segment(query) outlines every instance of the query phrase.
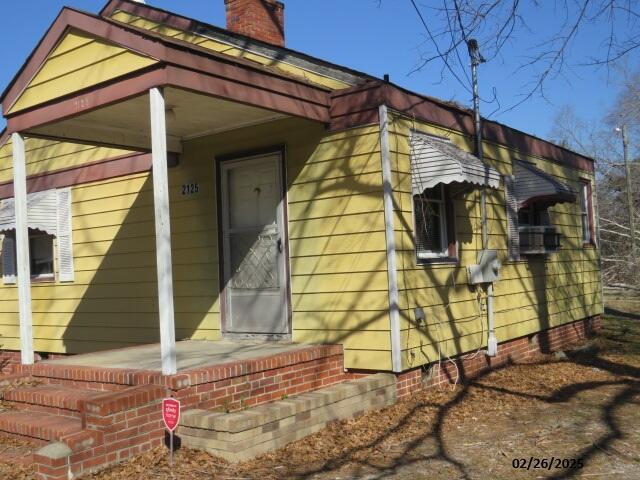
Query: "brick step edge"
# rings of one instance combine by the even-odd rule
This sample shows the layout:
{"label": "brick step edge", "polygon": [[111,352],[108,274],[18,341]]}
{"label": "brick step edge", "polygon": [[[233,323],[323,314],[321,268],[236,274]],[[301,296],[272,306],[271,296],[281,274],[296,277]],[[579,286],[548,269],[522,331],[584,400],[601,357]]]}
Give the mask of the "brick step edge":
{"label": "brick step edge", "polygon": [[110,390],[139,385],[158,384],[162,383],[162,376],[160,372],[137,369],[113,368],[39,362],[32,365],[16,365],[14,371],[16,375],[31,376],[46,383],[62,383],[78,385],[91,385],[103,390]]}
{"label": "brick step edge", "polygon": [[101,441],[101,432],[86,430],[82,428],[81,420],[74,418],[47,413],[37,412],[26,412],[19,409],[0,413],[0,431],[19,437],[41,441],[59,441],[64,442],[74,451],[81,451]]}
{"label": "brick step edge", "polygon": [[73,387],[67,385],[49,384],[47,383],[33,386],[16,387],[3,393],[1,396],[3,400],[12,404],[17,407],[29,410],[33,407],[45,407],[49,409],[54,413],[70,415],[75,412],[80,413],[83,409],[84,403],[105,394],[104,391],[85,388]]}
{"label": "brick step edge", "polygon": [[226,413],[197,409],[188,410],[182,414],[181,426],[187,427],[209,429],[234,433],[262,426],[285,418],[366,393],[370,391],[395,384],[395,375],[380,373],[349,381],[312,392],[296,395],[289,398],[256,407],[240,412]]}

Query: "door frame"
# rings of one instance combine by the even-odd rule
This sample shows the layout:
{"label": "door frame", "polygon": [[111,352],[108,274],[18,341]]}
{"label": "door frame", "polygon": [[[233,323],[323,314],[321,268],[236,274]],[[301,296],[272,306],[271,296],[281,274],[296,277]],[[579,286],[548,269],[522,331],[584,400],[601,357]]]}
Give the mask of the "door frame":
{"label": "door frame", "polygon": [[[214,157],[215,171],[216,204],[218,249],[220,314],[220,331],[222,337],[236,339],[241,338],[260,339],[268,341],[290,341],[292,337],[292,311],[288,221],[287,174],[286,145],[273,146],[221,155]],[[278,155],[280,159],[280,174],[282,220],[283,224],[281,228],[283,237],[284,273],[285,278],[283,298],[286,304],[285,311],[288,333],[282,334],[235,334],[227,330],[227,291],[225,279],[225,271],[223,223],[223,206],[225,202],[222,197],[222,167],[224,163],[258,159],[270,155]]]}

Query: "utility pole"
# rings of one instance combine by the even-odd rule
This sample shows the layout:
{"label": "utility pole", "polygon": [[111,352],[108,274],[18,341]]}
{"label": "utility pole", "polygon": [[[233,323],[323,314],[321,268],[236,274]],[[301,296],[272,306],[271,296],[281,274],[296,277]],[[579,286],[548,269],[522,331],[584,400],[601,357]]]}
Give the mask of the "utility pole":
{"label": "utility pole", "polygon": [[[476,142],[476,155],[483,164],[482,128],[482,124],[480,112],[480,104],[477,73],[478,66],[486,61],[479,51],[478,42],[474,39],[467,39],[467,46],[471,61],[473,89],[473,97],[475,132]],[[487,291],[487,324],[488,328],[487,347],[487,355],[494,358],[498,352],[498,342],[495,333],[494,310],[494,290],[492,282],[488,282],[486,287]],[[482,246],[483,254],[487,253],[488,246],[487,205],[487,198],[486,183],[488,175],[488,167],[485,165],[485,181],[482,186],[481,195],[481,210]]]}
{"label": "utility pole", "polygon": [[[482,134],[482,126],[481,122],[479,98],[477,70],[478,66],[486,61],[479,51],[478,42],[474,39],[468,39],[467,45],[471,61],[473,92],[473,101],[476,147],[476,155],[482,163],[483,157]],[[482,250],[487,249],[488,245],[487,217],[486,204],[486,186],[483,185],[481,193],[481,206]]]}
{"label": "utility pole", "polygon": [[631,166],[629,152],[627,128],[627,124],[623,124],[621,128],[623,147],[623,151],[626,175],[626,187],[629,222],[631,241],[631,252],[632,258],[635,258],[636,249],[635,226],[635,216],[632,189]]}

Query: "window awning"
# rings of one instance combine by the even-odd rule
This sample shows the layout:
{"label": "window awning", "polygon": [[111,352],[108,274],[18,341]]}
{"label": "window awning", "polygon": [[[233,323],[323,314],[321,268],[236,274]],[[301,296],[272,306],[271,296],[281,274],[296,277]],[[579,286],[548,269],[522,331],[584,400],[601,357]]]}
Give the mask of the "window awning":
{"label": "window awning", "polygon": [[[57,235],[57,197],[55,189],[28,194],[27,199],[28,223],[29,228],[38,230],[53,235]],[[15,230],[15,211],[13,198],[8,198],[0,201],[0,232]]]}
{"label": "window awning", "polygon": [[475,156],[461,149],[448,139],[416,132],[412,132],[410,141],[411,153],[412,187],[413,194],[421,194],[426,188],[432,188],[439,183],[448,184],[456,182],[473,184],[495,188],[499,188],[500,176],[496,170],[483,163]]}
{"label": "window awning", "polygon": [[575,202],[577,198],[576,193],[572,188],[561,182],[551,175],[526,162],[518,160],[514,160],[513,165],[513,174],[515,177],[515,194],[518,204],[518,208],[525,208],[534,202],[544,204],[548,206],[565,202]]}

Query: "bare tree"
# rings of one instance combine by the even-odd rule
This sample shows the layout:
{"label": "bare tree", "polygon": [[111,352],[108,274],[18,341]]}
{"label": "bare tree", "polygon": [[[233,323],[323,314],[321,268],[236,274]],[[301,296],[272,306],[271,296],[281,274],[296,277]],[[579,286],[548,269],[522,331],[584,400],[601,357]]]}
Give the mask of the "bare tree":
{"label": "bare tree", "polygon": [[[544,3],[547,9],[552,1],[540,0],[409,0],[424,26],[426,39],[424,53],[413,71],[418,71],[433,63],[440,63],[442,79],[448,73],[469,91],[471,87],[467,72],[468,60],[466,43],[469,38],[477,39],[485,57],[489,60],[500,57],[507,45],[517,42],[522,55],[516,70],[526,70],[531,80],[523,89],[522,97],[512,108],[535,95],[545,95],[545,85],[550,79],[564,74],[569,56],[579,64],[592,66],[613,64],[640,46],[640,0],[557,0],[553,3],[555,16],[548,21],[555,26],[546,36],[541,36],[529,27],[526,19]],[[601,33],[598,39],[600,46],[597,52],[583,52],[576,40],[584,30],[590,35]]]}
{"label": "bare tree", "polygon": [[[623,153],[621,133],[614,128],[622,121],[630,121],[631,117],[624,115],[628,111],[632,115],[640,108],[640,97],[634,97],[628,90],[622,83],[620,93],[609,115],[600,122],[588,122],[580,119],[572,107],[563,107],[556,116],[549,137],[557,143],[590,156],[596,160],[597,187],[603,278],[605,284],[640,287],[640,259],[634,255],[632,247],[634,238],[640,238],[640,217],[637,212],[640,205],[640,190],[636,187],[640,181],[640,163],[637,159],[637,142],[632,141],[629,150],[631,157],[637,160],[630,162],[631,167],[626,170]],[[629,201],[632,201],[633,222],[629,217]],[[636,133],[630,138],[637,139]]]}

